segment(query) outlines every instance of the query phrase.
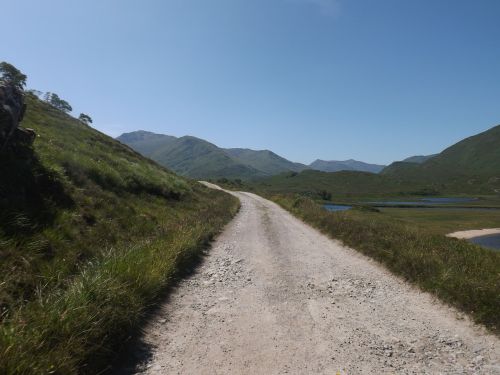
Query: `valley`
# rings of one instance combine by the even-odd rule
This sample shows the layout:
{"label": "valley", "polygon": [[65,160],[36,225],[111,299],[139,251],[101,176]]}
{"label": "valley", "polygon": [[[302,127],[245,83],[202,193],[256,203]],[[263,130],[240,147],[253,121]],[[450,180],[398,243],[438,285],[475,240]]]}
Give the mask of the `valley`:
{"label": "valley", "polygon": [[0,64],[0,375],[309,374],[500,375],[500,69],[500,2],[359,0],[201,1],[22,1],[7,2],[2,8],[2,60]]}
{"label": "valley", "polygon": [[309,165],[292,162],[268,150],[232,149],[224,149],[199,138],[187,136],[181,138],[141,131],[123,134],[116,139],[166,167],[189,177],[216,180],[223,179],[247,183],[249,188],[268,191],[290,192],[310,195],[314,195],[324,191],[336,198],[395,197],[437,197],[445,195],[465,195],[470,194],[491,196],[496,199],[500,188],[500,171],[497,161],[500,157],[497,145],[500,144],[500,124],[484,132],[465,139],[447,148],[438,154],[425,156],[414,156],[385,166],[359,162],[354,160],[338,161],[317,160]]}
{"label": "valley", "polygon": [[[28,110],[22,124],[37,134],[33,146],[20,146],[18,158],[5,151],[1,162],[2,182],[0,241],[2,279],[0,343],[0,371],[9,374],[36,372],[87,373],[116,370],[115,356],[131,348],[130,338],[143,339],[151,346],[150,359],[137,348],[138,360],[122,371],[136,372],[191,371],[214,370],[203,358],[225,371],[254,372],[266,369],[326,373],[333,371],[360,373],[369,369],[411,371],[422,365],[431,372],[441,367],[448,371],[489,373],[497,368],[498,301],[497,297],[499,253],[487,248],[493,238],[475,245],[443,236],[453,231],[500,227],[496,169],[475,169],[474,175],[461,173],[437,184],[418,177],[419,173],[446,165],[450,150],[425,161],[396,163],[376,173],[348,170],[326,172],[286,160],[270,151],[223,149],[194,137],[175,137],[139,132],[120,137],[121,144],[30,93],[24,95]],[[226,190],[176,174],[151,159],[175,161],[173,167],[178,173],[217,180]],[[482,147],[483,134],[471,144],[489,160],[491,149]],[[217,337],[222,343],[207,354],[202,343]],[[172,296],[158,314],[149,315],[151,306],[161,305],[165,293]],[[324,204],[337,204],[335,212],[325,211]],[[487,139],[496,141],[497,128],[492,129]],[[381,324],[388,315],[399,324]],[[411,165],[412,177],[405,178],[406,164]],[[369,348],[361,357],[353,347]],[[254,316],[264,317],[263,324],[255,325]],[[146,325],[146,337],[136,334]],[[255,354],[246,356],[240,351],[244,348]],[[468,349],[456,351],[456,342]],[[162,321],[170,322],[165,332]],[[401,176],[396,169],[404,165]]]}

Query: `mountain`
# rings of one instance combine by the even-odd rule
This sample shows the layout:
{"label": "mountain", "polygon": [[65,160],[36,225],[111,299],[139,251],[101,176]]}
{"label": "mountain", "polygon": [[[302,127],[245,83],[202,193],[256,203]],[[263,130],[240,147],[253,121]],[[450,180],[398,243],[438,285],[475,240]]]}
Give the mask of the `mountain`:
{"label": "mountain", "polygon": [[192,136],[184,136],[171,141],[169,140],[149,155],[152,159],[182,175],[194,178],[241,178],[246,179],[264,176],[265,173],[243,163],[227,154],[224,150],[209,142]]}
{"label": "mountain", "polygon": [[433,154],[431,155],[418,155],[409,157],[403,160],[402,161],[402,162],[415,163],[420,164],[424,162],[437,155],[438,154]]}
{"label": "mountain", "polygon": [[[355,171],[323,172],[314,170],[305,170],[299,173],[284,173],[257,181],[252,184],[256,189],[271,193],[282,192],[298,193],[317,198],[331,197],[337,199],[351,199],[357,197],[379,197],[435,195],[444,194],[497,194],[500,190],[500,125],[479,134],[467,138],[453,145],[436,155],[412,157],[403,161],[395,162],[384,168],[379,174]],[[310,167],[323,167],[322,161],[316,161]]]}
{"label": "mountain", "polygon": [[384,169],[381,173],[385,176],[389,176],[400,181],[423,183],[436,186],[441,186],[440,190],[444,189],[493,192],[500,187],[500,124],[484,132],[467,138],[449,147],[435,156],[419,164],[404,162],[395,162]]}
{"label": "mountain", "polygon": [[182,175],[197,179],[210,178],[238,178],[247,179],[265,176],[266,173],[244,163],[233,157],[224,150],[209,142],[192,136],[176,137],[142,131],[123,134],[116,139],[129,146],[138,152],[156,161],[160,164]]}
{"label": "mountain", "polygon": [[[327,177],[303,172],[310,169],[326,172],[351,171],[378,173],[384,176],[382,185],[389,191],[411,194],[421,192],[427,193],[490,193],[500,189],[500,125],[489,130],[463,140],[436,155],[414,156],[387,166],[366,163],[354,160],[338,161],[317,160],[308,166],[291,162],[268,150],[258,151],[238,148],[230,149],[222,149],[204,140],[189,136],[178,138],[141,131],[122,135],[117,139],[143,154],[185,176],[196,178],[217,178],[221,177],[238,178],[249,180],[279,175],[286,171],[301,172],[301,178],[296,181],[310,177],[317,181],[324,181]],[[355,174],[348,175],[335,175],[336,180],[342,176],[341,186],[352,186],[359,181]],[[373,193],[384,193],[374,186]],[[366,179],[361,183],[379,181]],[[278,183],[284,186],[286,180]]]}
{"label": "mountain", "polygon": [[350,171],[360,171],[365,172],[378,173],[384,169],[384,165],[371,164],[351,159],[343,161],[327,161],[318,159],[308,166],[312,169],[317,170],[325,172]]}
{"label": "mountain", "polygon": [[294,163],[268,150],[254,150],[238,148],[224,149],[202,139],[190,136],[185,136],[180,138],[143,131],[122,134],[116,139],[129,146],[138,152],[150,158],[182,175],[194,178],[228,178],[253,179],[272,175],[288,171],[300,171],[308,167],[299,163]]}
{"label": "mountain", "polygon": [[292,162],[268,150],[255,150],[239,148],[232,148],[228,149],[224,149],[226,153],[245,164],[250,166],[269,175],[274,175],[288,170],[298,172],[308,168],[306,165],[299,163]]}
{"label": "mountain", "polygon": [[[0,149],[0,299],[2,319],[0,326],[0,374],[54,373],[61,374],[102,373],[130,335],[130,331],[138,328],[146,310],[168,289],[178,273],[190,268],[208,242],[235,213],[238,203],[236,199],[179,176],[91,127],[29,94],[25,94],[27,109],[21,126],[34,129],[37,135],[32,146],[15,143],[7,149]],[[137,141],[145,140],[150,135],[138,134]]]}
{"label": "mountain", "polygon": [[177,139],[176,137],[144,131],[143,130],[130,133],[124,133],[116,139],[122,143],[131,146],[135,150],[141,154],[148,157],[153,153],[157,151],[167,144]]}

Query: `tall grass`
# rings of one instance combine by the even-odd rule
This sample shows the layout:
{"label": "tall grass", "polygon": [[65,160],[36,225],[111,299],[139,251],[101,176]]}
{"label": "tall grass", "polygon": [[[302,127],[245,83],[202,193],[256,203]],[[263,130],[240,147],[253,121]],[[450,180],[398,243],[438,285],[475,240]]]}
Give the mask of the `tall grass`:
{"label": "tall grass", "polygon": [[169,235],[113,251],[82,266],[80,271],[65,288],[42,290],[34,299],[11,314],[3,322],[0,332],[0,373],[9,374],[55,373],[60,374],[93,373],[106,368],[106,364],[116,348],[124,341],[132,328],[140,324],[146,310],[175,279],[176,275],[200,256],[200,251],[235,211],[237,206],[233,201],[229,210],[219,205],[216,198],[213,206],[179,223],[177,230]]}
{"label": "tall grass", "polygon": [[238,200],[225,193],[211,190],[174,174],[117,142],[33,97],[27,97],[28,109],[22,125],[35,129],[38,135],[33,148],[24,148],[21,153],[0,155],[0,286],[0,374],[59,374],[96,373],[106,368],[111,358],[133,328],[138,326],[147,310],[186,267],[199,257],[200,251],[234,214],[238,207]]}
{"label": "tall grass", "polygon": [[353,210],[349,212],[327,212],[322,206],[307,198],[278,195],[274,195],[272,199],[286,209],[331,237],[342,240],[345,244],[377,260],[393,272],[418,285],[421,289],[432,293],[444,301],[469,314],[479,323],[483,324],[496,333],[500,334],[500,253],[485,249],[462,240],[454,239],[425,231],[396,220],[382,213],[364,212]]}

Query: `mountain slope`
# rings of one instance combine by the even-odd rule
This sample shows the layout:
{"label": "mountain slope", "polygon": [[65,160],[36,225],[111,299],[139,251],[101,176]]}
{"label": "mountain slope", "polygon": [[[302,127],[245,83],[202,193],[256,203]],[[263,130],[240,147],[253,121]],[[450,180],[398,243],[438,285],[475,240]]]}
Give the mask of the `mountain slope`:
{"label": "mountain slope", "polygon": [[481,133],[467,138],[446,149],[438,155],[422,164],[421,167],[424,172],[443,173],[448,176],[465,174],[469,175],[490,176],[500,176],[500,125]]}
{"label": "mountain slope", "polygon": [[433,154],[431,155],[418,155],[409,157],[403,160],[402,161],[402,162],[415,163],[420,164],[424,162],[437,155],[438,154]]}
{"label": "mountain slope", "polygon": [[128,145],[141,154],[148,157],[152,154],[171,142],[176,140],[176,137],[144,131],[140,130],[135,132],[129,133],[125,133],[118,137],[117,140],[124,144]]}
{"label": "mountain slope", "polygon": [[435,156],[419,164],[403,162],[395,162],[383,170],[382,174],[403,181],[424,183],[444,186],[447,189],[493,192],[500,187],[500,125],[479,134],[467,138],[451,146]]}
{"label": "mountain slope", "polygon": [[151,153],[150,157],[161,164],[166,166],[183,175],[195,178],[217,178],[221,177],[232,178],[250,178],[264,176],[263,172],[244,164],[233,158],[221,149],[209,142],[192,136],[186,136],[176,139]]}
{"label": "mountain slope", "polygon": [[231,148],[229,149],[224,149],[226,153],[243,163],[252,167],[269,175],[274,175],[286,171],[294,171],[298,172],[308,168],[307,166],[300,163],[294,163],[268,150],[255,150],[240,148]]}
{"label": "mountain slope", "polygon": [[41,373],[99,373],[109,362],[109,357],[129,336],[129,331],[141,322],[144,312],[172,282],[179,271],[187,268],[199,254],[204,245],[230,218],[237,208],[237,201],[228,195],[213,191],[176,175],[118,142],[28,94],[27,111],[22,125],[34,129],[38,135],[32,147],[18,147],[16,153],[0,152],[0,308],[0,374]]}
{"label": "mountain slope", "polygon": [[309,165],[310,168],[321,171],[326,172],[349,171],[358,171],[375,173],[379,173],[385,166],[383,165],[371,164],[363,162],[358,161],[351,159],[343,161],[327,161],[318,159]]}
{"label": "mountain slope", "polygon": [[185,136],[179,138],[141,131],[123,134],[116,139],[131,147],[135,150],[182,175],[194,178],[230,178],[253,179],[280,173],[286,171],[300,171],[308,167],[299,163],[294,163],[268,150],[258,151],[240,148],[224,149],[202,139],[190,136]]}
{"label": "mountain slope", "polygon": [[419,168],[419,164],[411,162],[398,161],[392,163],[388,166],[383,169],[380,174],[382,175],[391,176],[395,178],[404,179],[408,179],[409,176],[413,176],[418,174]]}
{"label": "mountain slope", "polygon": [[414,162],[403,161],[393,163],[385,168],[378,174],[353,171],[327,173],[307,170],[297,174],[282,174],[268,178],[254,184],[257,190],[261,190],[269,192],[288,192],[299,193],[317,197],[326,197],[329,193],[333,197],[341,198],[373,196],[392,196],[401,195],[405,196],[422,195],[457,194],[498,194],[500,190],[500,126],[496,126],[484,132],[465,139],[446,149],[438,155],[434,156],[419,164]]}
{"label": "mountain slope", "polygon": [[143,131],[137,131],[123,134],[116,139],[129,146],[143,155],[149,157],[164,166],[182,175],[189,177],[198,179],[207,178],[218,178],[222,177],[231,178],[243,178],[247,179],[265,175],[266,174],[231,157],[222,149],[206,141],[192,136],[176,137]]}

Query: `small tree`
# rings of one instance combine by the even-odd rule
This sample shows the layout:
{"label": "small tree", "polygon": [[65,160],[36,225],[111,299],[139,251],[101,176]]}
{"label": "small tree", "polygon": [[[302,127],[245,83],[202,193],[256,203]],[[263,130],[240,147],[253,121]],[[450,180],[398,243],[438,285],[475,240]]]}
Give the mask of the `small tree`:
{"label": "small tree", "polygon": [[54,107],[66,113],[72,112],[72,108],[70,104],[66,101],[60,98],[57,94],[48,92],[44,95],[44,100]]}
{"label": "small tree", "polygon": [[83,113],[80,113],[78,120],[79,118],[79,120],[87,125],[89,125],[93,122],[92,118],[88,115]]}
{"label": "small tree", "polygon": [[4,61],[0,63],[1,81],[10,84],[14,85],[17,89],[23,90],[26,84],[27,76],[24,74],[14,66]]}
{"label": "small tree", "polygon": [[333,195],[329,192],[325,190],[320,190],[318,193],[319,197],[323,200],[331,200],[332,196]]}

